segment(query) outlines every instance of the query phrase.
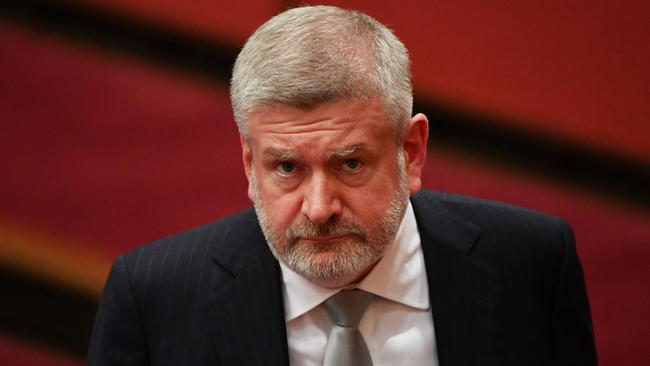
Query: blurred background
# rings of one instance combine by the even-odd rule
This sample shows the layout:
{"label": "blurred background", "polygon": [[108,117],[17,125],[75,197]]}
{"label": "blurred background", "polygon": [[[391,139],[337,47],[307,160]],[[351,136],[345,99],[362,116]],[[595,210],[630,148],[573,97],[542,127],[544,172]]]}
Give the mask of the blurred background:
{"label": "blurred background", "polygon": [[[303,2],[271,0],[232,1],[212,0],[3,0],[0,4],[0,363],[4,365],[82,365],[97,303],[112,260],[121,253],[156,238],[209,222],[249,206],[235,127],[228,99],[228,81],[233,60],[249,34],[272,15]],[[394,30],[412,53],[416,111],[427,114],[431,122],[431,145],[424,187],[500,200],[562,216],[573,226],[588,283],[600,361],[604,365],[642,365],[650,359],[649,291],[650,269],[650,1],[614,1],[393,1],[354,0],[318,2],[363,10]]]}

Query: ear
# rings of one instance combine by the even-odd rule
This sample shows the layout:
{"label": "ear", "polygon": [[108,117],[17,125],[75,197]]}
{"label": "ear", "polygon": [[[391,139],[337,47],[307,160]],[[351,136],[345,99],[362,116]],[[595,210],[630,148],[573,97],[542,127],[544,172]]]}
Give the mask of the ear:
{"label": "ear", "polygon": [[253,160],[252,153],[248,140],[242,135],[240,133],[240,142],[242,150],[242,156],[243,164],[247,180],[248,180],[248,189],[247,191],[249,199],[253,202],[253,194],[252,177],[251,175],[253,170],[252,167]]}
{"label": "ear", "polygon": [[422,172],[426,161],[428,138],[429,134],[428,127],[428,118],[423,114],[419,113],[412,117],[407,124],[403,144],[403,149],[405,153],[406,165],[408,174],[409,188],[410,194],[413,195],[419,191],[422,185],[421,180]]}

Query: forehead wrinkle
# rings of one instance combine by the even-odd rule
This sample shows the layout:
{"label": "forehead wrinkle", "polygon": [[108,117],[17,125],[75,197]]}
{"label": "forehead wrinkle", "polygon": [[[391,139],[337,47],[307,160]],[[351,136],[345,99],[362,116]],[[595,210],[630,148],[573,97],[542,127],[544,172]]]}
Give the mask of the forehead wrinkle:
{"label": "forehead wrinkle", "polygon": [[264,126],[257,127],[263,133],[277,135],[310,135],[316,133],[338,132],[344,129],[351,129],[356,125],[357,121],[349,120],[326,118],[317,120],[301,121],[295,120],[269,122]]}
{"label": "forehead wrinkle", "polygon": [[310,134],[316,132],[333,132],[338,131],[342,128],[349,128],[362,121],[345,115],[338,115],[336,110],[328,112],[324,114],[310,115],[318,111],[306,111],[301,109],[293,110],[293,108],[286,113],[281,113],[278,115],[274,109],[268,109],[266,114],[261,111],[252,115],[256,121],[250,123],[251,130],[258,130],[260,133],[281,135]]}

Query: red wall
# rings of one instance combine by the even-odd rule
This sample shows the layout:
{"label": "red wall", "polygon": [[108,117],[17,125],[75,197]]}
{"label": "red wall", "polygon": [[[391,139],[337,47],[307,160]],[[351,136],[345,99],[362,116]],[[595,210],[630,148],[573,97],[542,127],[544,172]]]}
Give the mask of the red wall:
{"label": "red wall", "polygon": [[[331,4],[364,11],[390,26],[405,43],[412,54],[415,91],[423,100],[432,100],[496,117],[515,127],[524,128],[594,148],[614,153],[650,164],[650,133],[648,119],[650,115],[650,70],[647,66],[650,55],[650,2],[633,0],[611,1],[576,0],[522,1],[453,1],[409,0],[382,2],[371,0],[308,1],[312,4]],[[112,11],[240,46],[250,33],[273,14],[287,7],[287,2],[266,0],[240,2],[224,1],[142,0],[138,1],[85,0]]]}

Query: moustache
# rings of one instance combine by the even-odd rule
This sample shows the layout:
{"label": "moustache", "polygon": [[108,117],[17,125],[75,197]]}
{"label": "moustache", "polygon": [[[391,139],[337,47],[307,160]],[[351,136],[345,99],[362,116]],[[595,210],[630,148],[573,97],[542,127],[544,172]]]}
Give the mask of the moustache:
{"label": "moustache", "polygon": [[295,244],[300,239],[304,237],[321,236],[331,236],[354,235],[359,236],[364,242],[367,238],[366,231],[357,223],[351,220],[344,220],[334,218],[323,224],[315,224],[307,220],[295,223],[289,227],[286,234],[287,243]]}

